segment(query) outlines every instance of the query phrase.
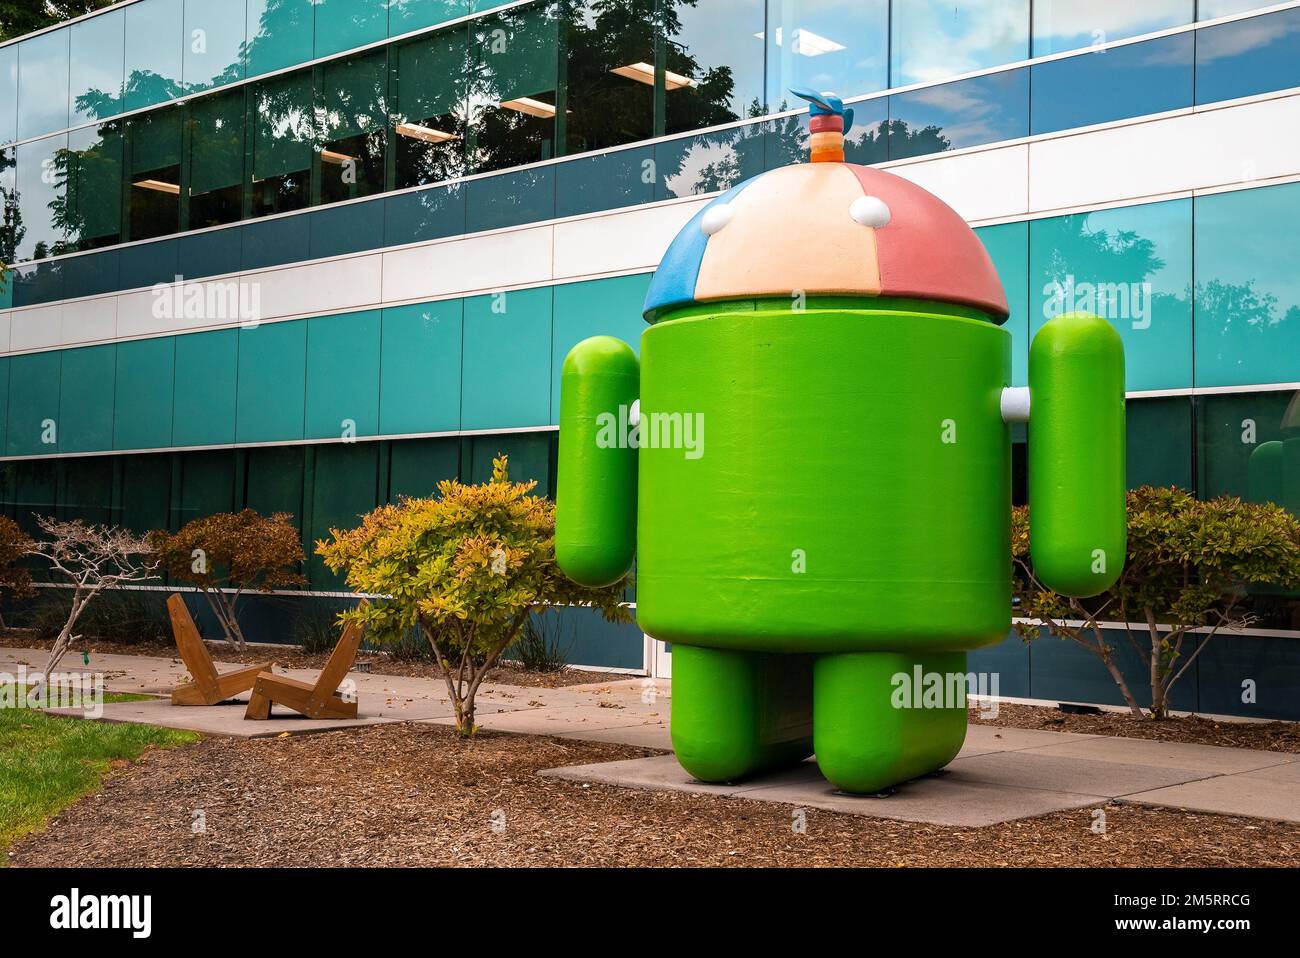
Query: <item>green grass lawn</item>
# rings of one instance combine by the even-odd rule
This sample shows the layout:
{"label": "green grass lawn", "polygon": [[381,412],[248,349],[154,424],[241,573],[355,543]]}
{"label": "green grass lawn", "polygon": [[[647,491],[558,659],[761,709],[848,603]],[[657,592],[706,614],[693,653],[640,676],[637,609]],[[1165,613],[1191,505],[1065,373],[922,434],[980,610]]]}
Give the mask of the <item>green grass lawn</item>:
{"label": "green grass lawn", "polygon": [[[74,718],[55,717],[26,708],[0,708],[0,868],[6,865],[8,844],[23,835],[41,828],[50,817],[96,789],[113,761],[137,759],[148,747],[173,747],[198,740],[196,733],[144,725],[110,723]],[[105,702],[143,700],[149,696],[106,694]]]}

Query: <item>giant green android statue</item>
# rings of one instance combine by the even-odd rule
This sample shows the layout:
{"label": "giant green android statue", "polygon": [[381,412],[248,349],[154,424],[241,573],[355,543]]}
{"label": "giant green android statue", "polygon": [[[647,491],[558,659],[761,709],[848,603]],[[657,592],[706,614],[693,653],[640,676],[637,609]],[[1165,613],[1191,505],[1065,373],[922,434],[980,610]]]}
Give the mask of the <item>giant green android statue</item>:
{"label": "giant green android statue", "polygon": [[943,767],[960,751],[967,726],[963,683],[956,695],[899,694],[914,678],[952,693],[952,676],[965,676],[967,651],[1003,641],[1010,627],[1011,421],[1030,420],[1031,553],[1038,573],[1052,588],[1078,597],[1099,594],[1117,579],[1125,557],[1123,352],[1116,330],[1096,317],[1074,314],[1050,320],[1032,340],[1028,388],[1010,389],[1011,335],[999,326],[1009,314],[1001,284],[979,239],[956,213],[927,191],[891,173],[843,162],[843,134],[852,117],[832,95],[796,91],[811,102],[812,162],[770,171],[731,189],[700,210],[671,244],[648,290],[640,358],[620,340],[598,336],[574,346],[562,368],[556,550],[562,570],[580,583],[613,583],[637,560],[637,621],[646,634],[673,644],[672,741],[682,767],[703,781],[729,781],[815,756],[826,779],[847,792],[874,792]]}

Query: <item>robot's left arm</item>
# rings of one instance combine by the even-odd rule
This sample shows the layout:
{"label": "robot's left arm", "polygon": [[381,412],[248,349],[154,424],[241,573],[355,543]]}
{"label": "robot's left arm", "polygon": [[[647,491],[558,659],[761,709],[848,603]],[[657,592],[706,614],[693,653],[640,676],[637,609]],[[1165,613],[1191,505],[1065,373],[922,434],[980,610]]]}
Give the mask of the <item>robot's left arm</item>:
{"label": "robot's left arm", "polygon": [[1029,443],[1030,552],[1035,571],[1045,585],[1063,594],[1080,597],[1097,595],[1113,585],[1121,573],[1126,556],[1125,409],[1125,377],[1122,339],[1111,324],[1093,315],[1076,313],[1053,318],[1036,333],[1029,354],[1029,386],[1003,390],[1001,411],[1006,421],[1028,421],[1032,415]]}

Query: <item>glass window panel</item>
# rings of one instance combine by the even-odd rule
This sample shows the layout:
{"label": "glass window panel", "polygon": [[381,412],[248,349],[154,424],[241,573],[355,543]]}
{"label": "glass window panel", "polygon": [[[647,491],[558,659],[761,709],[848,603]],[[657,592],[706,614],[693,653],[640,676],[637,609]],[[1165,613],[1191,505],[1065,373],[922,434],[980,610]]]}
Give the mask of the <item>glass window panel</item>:
{"label": "glass window panel", "polygon": [[374,436],[378,426],[380,386],[380,309],[314,318],[308,320],[306,371],[306,415],[305,434],[306,438],[339,439],[348,435],[349,427],[353,436]]}
{"label": "glass window panel", "polygon": [[511,291],[505,296],[481,296],[465,299],[464,310],[461,415],[463,429],[481,429],[538,426],[550,423],[550,351],[552,339],[552,288]]}
{"label": "glass window panel", "polygon": [[555,154],[559,20],[555,8],[541,5],[474,21],[470,42],[473,68],[469,76],[470,87],[469,110],[470,123],[468,148],[475,172],[491,171],[549,158]]}
{"label": "glass window panel", "polygon": [[1158,31],[1192,22],[1195,14],[1195,0],[1111,0],[1036,0],[1033,4],[1033,56],[1039,56],[1097,45],[1125,38]]}
{"label": "glass window panel", "polygon": [[71,28],[70,125],[106,118],[122,112],[125,32],[125,11],[117,10],[73,24]]}
{"label": "glass window panel", "polygon": [[[569,154],[611,147],[654,136],[654,85],[644,68],[654,62],[655,8],[651,0],[612,4],[604,0],[583,0],[563,9],[567,51],[566,80],[564,87],[565,110],[560,140]],[[555,62],[539,44],[535,74],[545,76]]]}
{"label": "glass window panel", "polygon": [[1238,98],[1300,85],[1300,9],[1289,9],[1272,14],[1206,28],[1197,32],[1196,65],[1196,103],[1205,103]]}
{"label": "glass window panel", "polygon": [[322,203],[361,197],[383,191],[385,182],[385,152],[387,136],[387,51],[381,51],[328,64],[323,69],[323,110],[321,116],[320,187]]}
{"label": "glass window panel", "polygon": [[311,75],[306,72],[276,78],[257,85],[252,92],[254,120],[252,187],[252,216],[260,216],[309,206],[311,199],[310,181],[314,143]]}
{"label": "glass window panel", "polygon": [[764,50],[760,41],[764,28],[764,0],[710,0],[706,4],[692,0],[672,0],[665,5],[666,66],[665,83],[666,133],[683,132],[764,114]]}
{"label": "glass window panel", "polygon": [[1176,486],[1186,489],[1193,489],[1192,415],[1193,405],[1189,396],[1153,399],[1130,399],[1126,404],[1126,480],[1128,488],[1134,489],[1143,485],[1160,486]]}
{"label": "glass window panel", "polygon": [[0,143],[10,143],[17,139],[18,55],[19,45],[13,44],[7,47],[0,48]]}
{"label": "glass window panel", "polygon": [[[15,228],[21,215],[19,208],[16,175],[16,151],[12,148],[0,150],[0,263],[10,264],[17,260],[16,247],[18,238],[15,234]],[[0,285],[0,296],[8,296],[11,292],[11,286]],[[0,299],[0,309],[5,304]]]}
{"label": "glass window panel", "polygon": [[766,124],[757,124],[693,137],[683,137],[655,144],[653,171],[657,174],[655,200],[724,191],[763,171],[766,151]]}
{"label": "glass window panel", "polygon": [[69,108],[69,30],[61,29],[27,39],[18,45],[19,58],[17,134],[20,139],[33,137],[65,128],[68,124]]}
{"label": "glass window panel", "polygon": [[655,147],[628,149],[573,159],[556,167],[556,216],[565,217],[651,202],[655,193]]}
{"label": "glass window panel", "polygon": [[466,15],[470,7],[468,0],[389,0],[388,36],[399,36],[412,31],[437,24]]}
{"label": "glass window panel", "polygon": [[553,218],[555,214],[555,166],[545,166],[466,182],[466,231],[473,232],[496,229]]}
{"label": "glass window panel", "polygon": [[187,235],[179,240],[178,257],[180,275],[190,279],[234,273],[241,269],[242,237],[240,228],[229,228]]}
{"label": "glass window panel", "polygon": [[1030,323],[1032,333],[1055,315],[1075,311],[1092,312],[1105,318],[1118,328],[1125,345],[1127,390],[1134,391],[1192,386],[1191,247],[1191,201],[1179,200],[1037,220],[1030,223]]}
{"label": "glass window panel", "polygon": [[247,69],[249,77],[271,72],[308,61],[313,58],[313,19],[314,9],[312,0],[248,0],[246,9],[247,53]]}
{"label": "glass window panel", "polygon": [[104,125],[72,131],[69,135],[67,190],[64,227],[70,246],[82,250],[106,246],[119,242],[121,238],[121,200],[123,159],[122,120]]}
{"label": "glass window panel", "polygon": [[242,236],[242,270],[255,270],[288,263],[299,262],[308,258],[310,249],[310,222],[307,216],[287,216],[247,224],[240,228]]}
{"label": "glass window panel", "polygon": [[143,0],[125,8],[126,54],[125,109],[131,111],[179,97],[182,93],[182,62],[184,19],[183,0]]}
{"label": "glass window panel", "polygon": [[897,86],[932,81],[1026,59],[1029,55],[1029,22],[1030,0],[914,0],[895,5],[892,20],[890,85]]}
{"label": "glass window panel", "polygon": [[[1300,395],[1291,390],[1197,396],[1197,464],[1200,496],[1207,498],[1222,495],[1234,495],[1258,503],[1274,502],[1300,517]],[[1300,620],[1300,598],[1267,588],[1252,590],[1251,611],[1260,617],[1259,628],[1296,628]]]}
{"label": "glass window panel", "polygon": [[1198,386],[1263,384],[1300,381],[1300,275],[1295,268],[1295,225],[1300,214],[1300,184],[1288,184],[1198,197],[1195,204],[1196,228],[1196,380]]}
{"label": "glass window panel", "polygon": [[120,291],[120,251],[116,249],[106,249],[87,255],[69,258],[63,261],[65,277],[65,297],[72,298],[104,294]]}
{"label": "glass window panel", "polygon": [[323,57],[380,40],[387,36],[388,19],[387,0],[315,0],[315,57]]}
{"label": "glass window panel", "polygon": [[366,202],[349,204],[317,210],[309,214],[310,258],[314,259],[380,249],[384,244],[384,199],[377,198]]}
{"label": "glass window panel", "polygon": [[[460,427],[462,300],[451,300],[383,309],[381,338],[380,433],[387,435],[454,430]],[[431,483],[423,492],[428,493],[434,487]]]}
{"label": "glass window panel", "polygon": [[193,101],[190,108],[189,177],[189,229],[195,229],[238,221],[242,215],[242,187],[245,151],[245,94],[242,89],[223,94],[203,97]]}
{"label": "glass window panel", "polygon": [[845,98],[884,89],[888,86],[889,0],[768,0],[767,15],[770,37],[759,30],[765,41],[768,79],[767,102],[769,109],[774,110],[803,105],[788,92],[792,86],[810,86],[819,90],[830,90]]}
{"label": "glass window panel", "polygon": [[65,204],[67,167],[67,134],[55,136],[22,144],[16,148],[17,168],[16,185],[18,193],[17,216],[15,223],[15,260],[42,259],[62,251],[64,236],[61,213]]}
{"label": "glass window panel", "polygon": [[463,234],[465,230],[465,188],[460,183],[393,196],[385,199],[385,247]]}
{"label": "glass window panel", "polygon": [[889,159],[911,157],[1022,137],[1029,134],[1029,69],[1018,69],[917,90],[890,96]]}
{"label": "glass window panel", "polygon": [[181,182],[180,178],[183,108],[176,106],[132,117],[128,122],[130,149],[129,239],[137,240],[175,233],[179,228]]}
{"label": "glass window panel", "polygon": [[1033,66],[1032,133],[1050,132],[1172,110],[1192,105],[1195,36],[1189,32],[1074,56]]}
{"label": "glass window panel", "polygon": [[1208,20],[1271,5],[1267,0],[1198,0],[1197,7],[1197,20]]}
{"label": "glass window panel", "polygon": [[987,250],[1000,279],[1008,302],[1010,316],[1003,325],[1012,335],[1012,386],[1024,386],[1028,384],[1029,312],[1029,260],[1028,223],[1020,222],[1002,224],[978,228],[975,232]]}
{"label": "glass window panel", "polygon": [[465,154],[468,36],[466,27],[427,35],[395,48],[394,90],[397,101],[393,119],[395,126],[395,185],[398,189],[436,182],[461,175],[465,170]]}
{"label": "glass window panel", "polygon": [[242,49],[246,33],[246,0],[185,0],[184,49],[183,69],[186,92],[193,92],[237,81],[245,76]]}

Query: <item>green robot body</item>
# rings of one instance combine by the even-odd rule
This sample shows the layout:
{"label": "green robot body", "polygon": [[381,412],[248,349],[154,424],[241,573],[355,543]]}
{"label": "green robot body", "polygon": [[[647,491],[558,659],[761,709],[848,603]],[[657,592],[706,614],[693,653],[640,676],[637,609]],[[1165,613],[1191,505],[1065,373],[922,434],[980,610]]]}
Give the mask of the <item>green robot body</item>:
{"label": "green robot body", "polygon": [[650,636],[673,644],[672,740],[681,765],[701,781],[729,781],[815,757],[826,778],[846,792],[875,792],[942,767],[958,754],[965,737],[967,652],[1004,640],[1010,627],[1011,422],[1029,420],[1033,558],[1045,582],[1068,595],[1097,595],[1116,581],[1124,560],[1124,372],[1121,340],[1112,326],[1092,316],[1062,315],[1043,326],[1030,349],[1030,387],[1010,389],[1011,336],[998,325],[1007,315],[1005,296],[980,241],[954,212],[924,190],[885,172],[842,163],[839,102],[812,94],[813,164],[782,168],[741,184],[706,205],[672,242],[650,287],[639,362],[629,345],[597,336],[574,347],[562,372],[556,545],[559,564],[573,579],[593,585],[617,581],[637,558],[637,621]]}

